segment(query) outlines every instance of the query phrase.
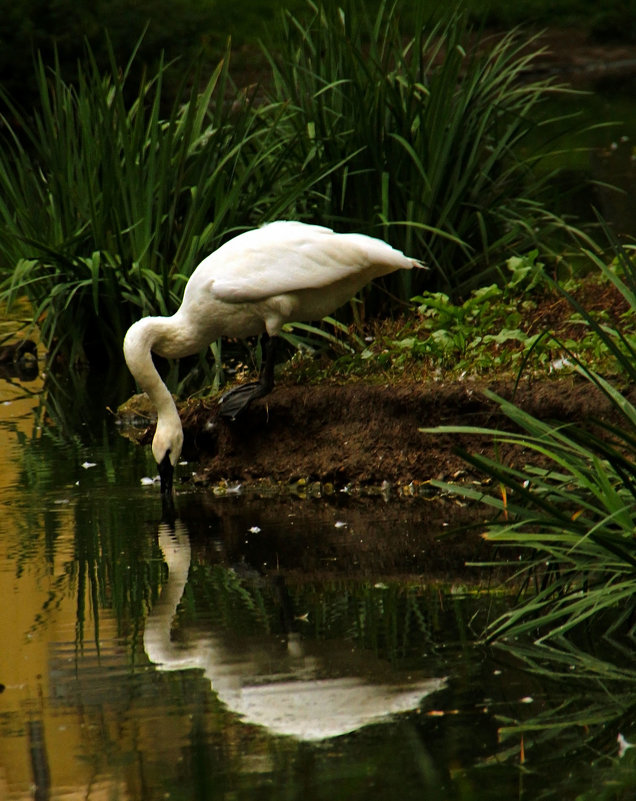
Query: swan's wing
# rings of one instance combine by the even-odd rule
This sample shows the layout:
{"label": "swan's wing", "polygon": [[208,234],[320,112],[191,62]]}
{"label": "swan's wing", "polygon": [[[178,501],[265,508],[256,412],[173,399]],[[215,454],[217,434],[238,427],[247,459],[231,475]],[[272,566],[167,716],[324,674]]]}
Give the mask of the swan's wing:
{"label": "swan's wing", "polygon": [[290,222],[277,222],[242,234],[224,245],[201,264],[211,281],[211,291],[217,299],[232,303],[255,302],[270,297],[302,290],[323,288],[356,275],[364,276],[364,282],[398,269],[408,269],[417,263],[382,241],[359,234],[337,234],[326,228]]}

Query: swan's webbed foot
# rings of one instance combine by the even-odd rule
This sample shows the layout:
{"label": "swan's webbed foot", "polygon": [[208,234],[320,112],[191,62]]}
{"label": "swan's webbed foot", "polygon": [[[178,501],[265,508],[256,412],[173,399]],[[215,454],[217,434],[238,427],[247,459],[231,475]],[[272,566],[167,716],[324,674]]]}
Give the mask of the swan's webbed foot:
{"label": "swan's webbed foot", "polygon": [[256,399],[268,395],[274,386],[274,362],[275,338],[264,334],[262,342],[263,352],[263,363],[258,381],[242,384],[231,389],[222,396],[219,401],[220,406],[219,415],[233,421],[248,408],[251,402]]}
{"label": "swan's webbed foot", "polygon": [[272,389],[259,381],[258,381],[254,382],[245,383],[231,389],[222,396],[219,401],[220,406],[219,413],[220,415],[233,421],[243,412],[247,409],[252,401],[268,394]]}

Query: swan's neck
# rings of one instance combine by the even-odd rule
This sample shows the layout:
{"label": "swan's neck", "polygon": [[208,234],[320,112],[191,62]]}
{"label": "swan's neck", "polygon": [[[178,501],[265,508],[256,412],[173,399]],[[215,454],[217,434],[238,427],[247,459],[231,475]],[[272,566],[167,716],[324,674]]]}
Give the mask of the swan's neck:
{"label": "swan's neck", "polygon": [[129,368],[141,389],[146,392],[157,409],[159,417],[176,414],[176,408],[171,395],[159,374],[153,362],[151,352],[156,349],[157,343],[168,337],[171,318],[153,317],[147,317],[140,320],[129,329],[124,340],[124,355]]}
{"label": "swan's neck", "polygon": [[[165,355],[183,355],[189,351],[182,349],[178,336],[178,329],[174,326],[173,318],[149,317],[140,320],[129,329],[124,340],[124,355],[129,368],[141,389],[146,392],[157,410],[157,426],[153,444],[153,453],[157,462],[161,462],[167,449],[170,448],[170,460],[174,466],[180,454],[183,437],[181,424],[178,412],[172,396],[160,376],[153,362],[151,352],[156,350]],[[172,343],[172,348],[165,348],[164,343]]]}

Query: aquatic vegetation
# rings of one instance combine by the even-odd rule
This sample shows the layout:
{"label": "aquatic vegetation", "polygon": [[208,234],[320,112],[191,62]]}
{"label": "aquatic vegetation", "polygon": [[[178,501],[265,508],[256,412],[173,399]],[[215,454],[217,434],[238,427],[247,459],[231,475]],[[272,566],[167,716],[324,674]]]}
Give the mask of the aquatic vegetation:
{"label": "aquatic vegetation", "polygon": [[[548,644],[543,656],[554,659],[556,653],[567,653],[567,637],[578,637],[593,623],[601,628],[604,636],[623,635],[634,639],[634,595],[636,572],[634,540],[636,529],[636,407],[615,385],[571,354],[579,373],[606,395],[614,413],[610,420],[591,420],[587,426],[556,422],[551,425],[528,414],[510,401],[489,393],[512,424],[510,431],[459,427],[432,429],[437,432],[491,433],[495,443],[515,446],[517,457],[507,462],[464,451],[466,461],[493,478],[498,491],[488,494],[470,487],[450,487],[454,493],[489,504],[496,512],[495,520],[488,526],[485,536],[500,547],[524,548],[525,558],[519,565],[519,573],[526,578],[526,590],[517,606],[492,622],[486,633],[489,639],[528,636],[538,644]],[[632,386],[636,377],[636,346],[632,335],[598,321],[572,300]],[[627,300],[632,314],[636,308],[636,271],[631,252],[615,243],[616,259],[610,267],[589,253],[590,257]]]}

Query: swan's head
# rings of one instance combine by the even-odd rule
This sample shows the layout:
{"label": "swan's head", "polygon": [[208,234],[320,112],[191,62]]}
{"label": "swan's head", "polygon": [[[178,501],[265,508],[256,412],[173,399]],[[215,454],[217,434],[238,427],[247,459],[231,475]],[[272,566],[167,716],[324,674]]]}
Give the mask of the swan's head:
{"label": "swan's head", "polygon": [[180,457],[183,444],[183,432],[178,412],[172,397],[153,364],[151,352],[155,347],[156,343],[169,336],[171,329],[171,318],[145,317],[133,324],[126,334],[123,345],[125,359],[139,386],[147,393],[157,410],[157,425],[152,444],[153,455],[159,467],[162,495],[166,496],[171,494],[174,468]]}
{"label": "swan's head", "polygon": [[172,491],[174,468],[180,457],[183,444],[183,431],[177,415],[176,419],[159,419],[152,444],[153,455],[158,465],[162,495],[170,495]]}

